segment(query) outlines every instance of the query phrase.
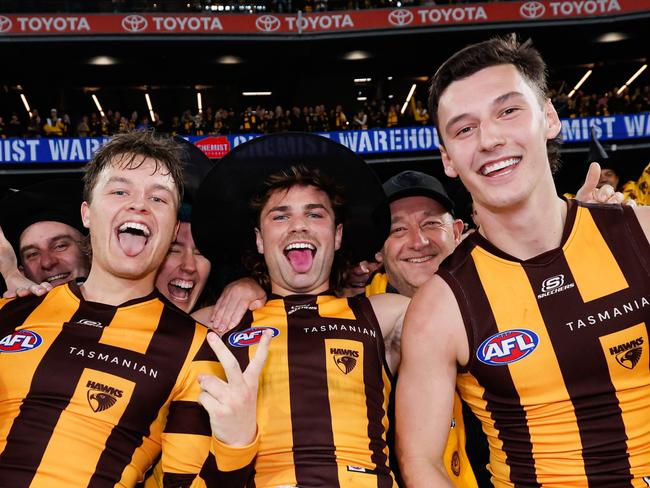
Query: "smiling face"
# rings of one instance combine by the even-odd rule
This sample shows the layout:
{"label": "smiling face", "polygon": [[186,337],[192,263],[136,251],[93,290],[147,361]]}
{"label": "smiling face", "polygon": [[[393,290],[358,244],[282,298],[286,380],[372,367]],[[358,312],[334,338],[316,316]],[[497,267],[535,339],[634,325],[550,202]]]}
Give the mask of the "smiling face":
{"label": "smiling face", "polygon": [[89,260],[86,254],[81,249],[82,234],[76,229],[64,223],[53,221],[41,221],[31,225],[22,232],[20,239],[20,257],[23,272],[27,278],[37,283],[47,282],[54,286],[79,278],[87,277],[89,268]]}
{"label": "smiling face", "polygon": [[156,288],[183,311],[190,313],[194,307],[206,284],[211,268],[211,264],[209,260],[200,254],[195,245],[191,232],[191,223],[181,222],[175,239],[172,243],[166,258],[159,270],[156,279]]}
{"label": "smiling face", "polygon": [[115,162],[109,164],[101,171],[92,190],[91,201],[82,203],[82,219],[85,226],[89,228],[93,253],[91,273],[105,273],[124,279],[135,280],[150,279],[152,283],[156,272],[167,253],[177,229],[176,214],[179,202],[179,196],[174,181],[163,166],[145,157],[140,165],[131,169]]}
{"label": "smiling face", "polygon": [[493,209],[515,205],[533,193],[541,181],[552,181],[546,145],[547,141],[557,136],[561,127],[557,114],[550,101],[541,101],[534,88],[527,82],[513,65],[504,64],[485,68],[468,77],[452,82],[440,96],[437,115],[445,144],[441,149],[445,173],[451,177],[459,176],[470,192],[476,205]]}
{"label": "smiling face", "polygon": [[459,242],[463,225],[460,220],[455,220],[445,208],[433,199],[423,196],[414,196],[398,199],[390,203],[391,217],[391,231],[383,246],[382,251],[376,254],[378,261],[383,262],[390,283],[404,296],[413,296],[414,292],[434,275],[442,261],[451,254]]}
{"label": "smiling face", "polygon": [[335,223],[335,215],[329,198],[326,193],[314,186],[295,185],[287,189],[279,189],[272,192],[262,209],[260,215],[260,225],[256,232],[257,249],[264,257],[269,273],[273,293],[283,296],[302,293],[316,294],[329,289],[329,279],[335,251],[340,247],[342,235],[342,226]]}

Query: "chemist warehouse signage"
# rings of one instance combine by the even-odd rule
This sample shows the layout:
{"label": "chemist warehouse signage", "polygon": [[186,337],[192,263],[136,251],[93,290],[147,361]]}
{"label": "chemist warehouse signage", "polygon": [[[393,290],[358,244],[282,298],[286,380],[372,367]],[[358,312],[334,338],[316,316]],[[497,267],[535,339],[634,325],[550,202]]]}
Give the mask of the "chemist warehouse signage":
{"label": "chemist warehouse signage", "polygon": [[30,15],[14,14],[0,15],[0,37],[64,35],[118,35],[122,36],[147,35],[207,34],[255,34],[266,35],[289,34],[312,34],[383,29],[404,29],[451,25],[476,24],[488,24],[498,22],[527,22],[557,20],[566,20],[610,16],[650,13],[650,0],[557,0],[545,1],[529,0],[525,1],[499,2],[391,9],[289,14],[227,14],[223,15],[207,14],[186,15],[182,14],[38,14]]}
{"label": "chemist warehouse signage", "polygon": [[[438,149],[439,143],[438,135],[435,128],[431,126],[321,133],[321,135],[341,143],[360,155],[387,153],[434,151]],[[96,149],[105,142],[108,138],[42,138],[40,139],[0,139],[0,164],[87,162]],[[650,138],[650,112],[637,114],[602,117],[567,119],[562,119],[562,137],[565,143],[582,142],[589,142],[591,126],[595,128],[596,136],[602,141]],[[233,148],[259,135],[250,134],[226,136],[192,136],[188,138],[212,159],[221,158]]]}

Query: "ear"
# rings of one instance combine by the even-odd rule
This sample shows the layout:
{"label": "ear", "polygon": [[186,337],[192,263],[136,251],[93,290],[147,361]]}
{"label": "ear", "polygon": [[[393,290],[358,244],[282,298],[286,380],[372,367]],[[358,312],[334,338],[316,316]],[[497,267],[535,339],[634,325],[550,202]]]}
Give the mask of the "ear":
{"label": "ear", "polygon": [[176,240],[177,239],[177,235],[180,227],[180,222],[181,221],[177,220],[173,234],[172,242]]}
{"label": "ear", "polygon": [[82,201],[80,212],[81,210],[81,216],[82,222],[85,228],[90,228],[90,210],[88,202],[84,201],[83,203]]}
{"label": "ear", "polygon": [[440,145],[439,148],[441,155],[445,174],[451,178],[455,178],[459,176],[453,167],[453,163],[449,155],[443,145]]}
{"label": "ear", "polygon": [[378,251],[377,253],[376,251],[375,258],[376,262],[381,263],[383,263],[383,251]]}
{"label": "ear", "polygon": [[550,99],[547,99],[544,106],[544,111],[546,122],[546,139],[548,140],[553,139],[558,136],[561,130],[561,122],[556,110],[553,105]]}
{"label": "ear", "polygon": [[263,238],[262,238],[260,230],[257,228],[255,228],[256,246],[259,254],[264,254]]}
{"label": "ear", "polygon": [[455,219],[453,222],[453,227],[454,243],[459,244],[461,240],[461,236],[463,232],[464,228],[464,222],[460,219]]}
{"label": "ear", "polygon": [[343,229],[343,225],[339,223],[336,227],[335,234],[335,251],[340,249],[340,248],[342,241]]}

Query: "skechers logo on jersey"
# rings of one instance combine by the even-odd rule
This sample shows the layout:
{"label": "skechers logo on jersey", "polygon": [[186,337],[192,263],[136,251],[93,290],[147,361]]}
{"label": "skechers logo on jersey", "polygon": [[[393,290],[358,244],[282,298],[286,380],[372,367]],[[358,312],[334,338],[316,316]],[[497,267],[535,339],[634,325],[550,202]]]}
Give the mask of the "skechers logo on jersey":
{"label": "skechers logo on jersey", "polygon": [[563,274],[558,274],[560,275],[553,276],[543,281],[541,289],[541,293],[537,295],[538,299],[544,298],[550,295],[556,294],[571,288],[575,287],[575,283],[571,283],[564,285],[565,280]]}
{"label": "skechers logo on jersey", "polygon": [[231,346],[238,347],[247,347],[259,343],[262,337],[263,332],[268,329],[272,331],[274,337],[278,336],[280,332],[278,329],[271,327],[255,327],[232,333],[228,338],[228,342]]}
{"label": "skechers logo on jersey", "polygon": [[123,397],[123,391],[107,385],[89,380],[86,385],[88,389],[87,394],[87,400],[93,412],[97,413],[108,409],[115,405],[117,401],[117,399]]}
{"label": "skechers logo on jersey", "polygon": [[81,319],[77,321],[74,323],[81,325],[89,326],[98,328],[102,328],[102,323],[100,322],[90,320],[86,319]]}
{"label": "skechers logo on jersey", "polygon": [[292,305],[290,309],[286,314],[290,315],[300,310],[306,310],[317,311],[318,307],[315,305],[307,304],[303,304],[305,305]]}
{"label": "skechers logo on jersey", "polygon": [[638,363],[641,358],[643,350],[642,346],[644,342],[643,338],[640,337],[625,343],[620,344],[609,349],[610,355],[615,356],[617,362],[622,366],[628,369],[633,369]]}
{"label": "skechers logo on jersey", "polygon": [[532,331],[524,329],[512,329],[493,335],[485,340],[479,347],[476,353],[477,358],[482,362],[489,365],[503,365],[518,361],[531,354],[539,344],[539,337]]}
{"label": "skechers logo on jersey", "polygon": [[0,353],[13,353],[33,350],[42,344],[42,339],[40,335],[35,332],[24,329],[22,330],[16,331],[0,339]]}
{"label": "skechers logo on jersey", "polygon": [[359,352],[355,350],[338,348],[330,348],[330,352],[336,365],[340,371],[347,375],[355,368],[359,356]]}

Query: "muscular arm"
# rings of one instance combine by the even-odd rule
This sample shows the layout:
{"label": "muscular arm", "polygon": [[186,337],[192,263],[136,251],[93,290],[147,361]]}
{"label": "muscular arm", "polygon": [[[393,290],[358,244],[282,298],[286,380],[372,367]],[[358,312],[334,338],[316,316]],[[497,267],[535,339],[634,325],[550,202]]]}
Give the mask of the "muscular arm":
{"label": "muscular arm", "polygon": [[466,364],[468,355],[467,338],[459,308],[449,286],[437,276],[428,282],[416,293],[406,314],[402,336],[402,359],[396,397],[396,413],[397,453],[404,480],[408,487],[454,487],[447,475],[442,461],[452,415],[457,363]]}
{"label": "muscular arm", "polygon": [[382,331],[382,335],[384,339],[387,363],[392,373],[396,372],[399,366],[400,358],[402,327],[403,322],[410,299],[404,296],[392,293],[384,293],[369,297],[372,306]]}

